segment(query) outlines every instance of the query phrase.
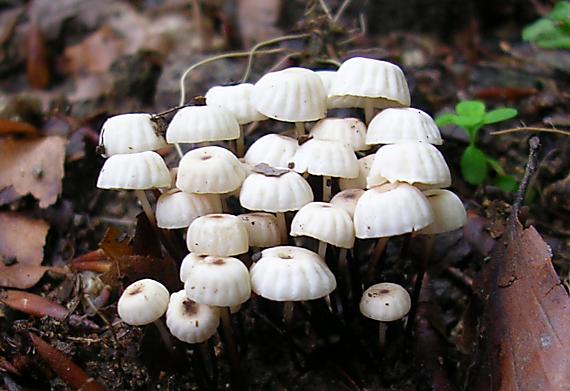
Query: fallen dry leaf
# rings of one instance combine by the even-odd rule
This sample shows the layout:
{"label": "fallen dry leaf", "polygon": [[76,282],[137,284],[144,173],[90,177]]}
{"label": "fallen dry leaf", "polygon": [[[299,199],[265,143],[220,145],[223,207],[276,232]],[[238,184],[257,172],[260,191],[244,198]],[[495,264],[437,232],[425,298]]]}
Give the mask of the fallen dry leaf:
{"label": "fallen dry leaf", "polygon": [[43,249],[47,233],[49,229],[49,225],[42,220],[33,219],[14,213],[0,213],[0,257],[4,262],[0,263],[0,286],[24,289],[29,288],[36,284],[48,268],[40,266],[43,259]]}
{"label": "fallen dry leaf", "polygon": [[38,129],[29,123],[4,119],[0,119],[0,134],[11,134],[34,135],[38,135]]}
{"label": "fallen dry leaf", "polygon": [[242,40],[244,47],[248,48],[259,42],[274,38],[282,34],[282,31],[276,26],[279,18],[282,4],[280,0],[240,0],[238,7],[238,16],[239,24]]}
{"label": "fallen dry leaf", "polygon": [[29,140],[17,140],[8,138],[0,140],[0,191],[11,186],[21,196],[31,194],[39,200],[39,207],[45,208],[55,203],[62,189],[62,179],[64,175],[64,166],[66,139],[55,136]]}
{"label": "fallen dry leaf", "polygon": [[491,260],[485,269],[482,290],[484,309],[482,317],[477,361],[471,379],[470,390],[539,390],[560,391],[570,389],[570,299],[552,266],[550,249],[533,226],[525,230],[519,220],[512,216],[502,240],[498,241]]}
{"label": "fallen dry leaf", "polygon": [[44,89],[49,85],[50,79],[50,66],[49,64],[47,50],[45,42],[36,22],[32,21],[28,31],[26,64],[27,80],[29,85],[33,88]]}
{"label": "fallen dry leaf", "polygon": [[60,351],[49,344],[41,338],[30,332],[29,336],[39,355],[60,378],[74,390],[93,391],[105,391],[105,388],[70,360]]}

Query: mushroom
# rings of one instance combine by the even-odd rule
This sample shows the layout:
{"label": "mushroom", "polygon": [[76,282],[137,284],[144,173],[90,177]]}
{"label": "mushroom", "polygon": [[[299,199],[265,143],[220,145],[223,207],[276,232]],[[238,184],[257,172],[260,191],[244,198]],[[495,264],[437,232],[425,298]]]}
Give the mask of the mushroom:
{"label": "mushroom", "polygon": [[248,149],[244,156],[245,162],[253,166],[262,163],[264,163],[272,167],[280,169],[287,169],[289,162],[296,152],[299,147],[298,141],[293,138],[278,134],[268,134],[257,139]]}
{"label": "mushroom", "polygon": [[423,111],[415,108],[389,108],[384,110],[373,118],[370,122],[366,136],[366,144],[370,145],[381,144],[391,144],[405,142],[412,142],[416,141],[439,145],[443,144],[440,132],[432,117]]}
{"label": "mushroom", "polygon": [[189,226],[186,239],[188,250],[198,255],[204,255],[231,256],[246,253],[249,247],[248,240],[248,233],[246,228],[239,217],[227,214],[209,214],[195,219]]}
{"label": "mushroom", "polygon": [[251,212],[253,213],[242,214],[238,216],[242,221],[248,232],[249,245],[253,253],[259,252],[259,248],[265,248],[277,246],[281,244],[281,235],[279,225],[276,216],[270,213],[258,212]]}
{"label": "mushroom", "polygon": [[404,288],[397,284],[391,283],[380,283],[369,287],[363,294],[359,306],[361,313],[367,317],[379,321],[379,343],[381,348],[385,345],[386,337],[386,330],[389,322],[393,322],[403,318],[407,315],[411,307],[411,300],[409,294]]}
{"label": "mushroom", "polygon": [[358,188],[353,189],[347,189],[342,191],[338,193],[331,199],[330,203],[347,211],[351,218],[354,219],[354,212],[358,201],[360,197],[364,194],[365,190]]}
{"label": "mushroom", "polygon": [[[376,154],[372,154],[358,159],[359,171],[359,175],[355,178],[339,178],[339,187],[341,190],[350,189],[356,189],[354,188],[365,189],[367,186],[367,179],[369,175],[372,164]],[[388,181],[379,175],[375,175],[373,181],[378,185],[379,185]]]}
{"label": "mushroom", "polygon": [[356,118],[326,118],[317,122],[311,130],[309,134],[315,139],[324,140],[336,141],[344,144],[348,144],[355,152],[366,150],[370,148],[365,142],[366,134],[366,126],[363,122]]}
{"label": "mushroom", "polygon": [[244,153],[245,149],[243,125],[267,119],[268,118],[256,110],[251,100],[251,96],[254,88],[253,84],[247,83],[227,86],[215,86],[209,89],[205,95],[207,105],[225,109],[230,111],[233,114],[240,126],[240,132],[239,136],[236,140],[236,153],[238,157],[242,157]]}
{"label": "mushroom", "polygon": [[279,121],[294,122],[297,137],[305,134],[304,122],[318,120],[326,116],[326,92],[320,78],[311,70],[304,68],[292,67],[280,71],[267,73],[254,85],[253,100],[254,105],[257,110],[268,117]]}
{"label": "mushroom", "polygon": [[326,202],[330,201],[332,183],[330,177],[354,178],[358,176],[359,170],[358,162],[355,153],[349,145],[334,141],[311,139],[300,147],[291,161],[293,169],[300,173],[308,172],[313,175],[322,176],[322,201]]}
{"label": "mushroom", "polygon": [[177,189],[173,189],[161,195],[158,199],[156,207],[156,212],[157,226],[161,228],[170,229],[187,228],[196,218],[209,214],[222,212],[222,204],[219,194],[200,194],[183,192]]}
{"label": "mushroom", "polygon": [[327,108],[330,109],[345,108],[349,108],[364,107],[364,98],[353,96],[348,95],[344,96],[332,96],[331,93],[332,87],[337,76],[337,71],[327,70],[322,70],[315,72],[320,78],[324,85],[327,96]]}
{"label": "mushroom", "polygon": [[365,112],[366,124],[369,124],[374,114],[374,108],[401,107],[406,107],[410,105],[410,95],[406,79],[401,69],[396,65],[389,62],[360,57],[354,57],[343,62],[337,71],[330,92],[330,96],[335,97],[343,97],[350,96],[363,98],[363,107]]}
{"label": "mushroom", "polygon": [[144,190],[156,188],[169,188],[171,179],[169,171],[162,157],[155,152],[149,151],[134,153],[113,155],[106,160],[102,168],[97,181],[97,187],[103,189],[126,190],[135,190],[135,193],[141,204],[143,209],[149,220],[153,225],[155,221],[154,213],[146,196]]}
{"label": "mushroom", "polygon": [[124,154],[156,150],[168,146],[161,134],[161,130],[158,122],[154,121],[152,115],[145,113],[129,113],[115,116],[108,118],[104,123],[101,130],[99,141],[99,146],[102,150],[102,155],[105,157],[118,154]]}

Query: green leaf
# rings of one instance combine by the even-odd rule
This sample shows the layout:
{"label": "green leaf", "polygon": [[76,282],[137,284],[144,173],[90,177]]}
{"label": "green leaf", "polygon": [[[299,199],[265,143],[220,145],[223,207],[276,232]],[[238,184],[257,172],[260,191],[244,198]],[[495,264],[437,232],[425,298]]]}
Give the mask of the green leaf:
{"label": "green leaf", "polygon": [[527,42],[534,42],[538,39],[545,34],[549,34],[556,30],[556,27],[553,21],[548,19],[540,19],[535,22],[529,25],[523,29],[522,34],[522,39]]}
{"label": "green leaf", "polygon": [[551,11],[547,16],[549,18],[558,21],[564,21],[570,18],[570,2],[566,1],[558,1],[560,2],[556,3]]}
{"label": "green leaf", "polygon": [[474,100],[469,100],[467,101],[463,101],[459,102],[456,106],[456,111],[459,116],[464,117],[475,117],[482,118],[485,113],[485,105],[483,102]]}
{"label": "green leaf", "polygon": [[435,122],[438,127],[440,127],[451,124],[456,124],[455,119],[456,116],[457,118],[457,115],[448,113],[447,114],[443,114],[438,116],[435,118]]}
{"label": "green leaf", "polygon": [[487,176],[487,157],[483,152],[474,145],[470,145],[464,151],[460,162],[461,170],[463,178],[470,184],[477,185],[483,182]]}
{"label": "green leaf", "polygon": [[491,124],[507,120],[516,117],[518,114],[517,110],[512,108],[499,108],[486,113],[484,117],[484,124]]}
{"label": "green leaf", "polygon": [[554,37],[550,37],[540,38],[536,41],[536,45],[544,49],[570,49],[570,34],[559,35],[561,36]]}
{"label": "green leaf", "polygon": [[500,175],[506,175],[505,171],[497,160],[487,157],[487,162],[496,173]]}
{"label": "green leaf", "polygon": [[518,184],[517,180],[513,177],[509,175],[498,175],[495,179],[495,185],[505,192],[515,192],[518,188]]}

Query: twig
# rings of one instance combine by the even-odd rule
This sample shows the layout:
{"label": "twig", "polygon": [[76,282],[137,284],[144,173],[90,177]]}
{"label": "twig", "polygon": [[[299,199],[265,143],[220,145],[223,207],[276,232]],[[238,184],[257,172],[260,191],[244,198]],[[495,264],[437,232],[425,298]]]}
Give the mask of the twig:
{"label": "twig", "polygon": [[566,136],[570,136],[570,131],[567,131],[555,128],[530,127],[518,127],[502,130],[490,132],[491,135],[502,135],[512,133],[529,131],[527,132],[540,132],[560,134]]}
{"label": "twig", "polygon": [[333,17],[329,9],[324,0],[319,0],[319,3],[324,12],[329,20],[332,21],[333,19]]}
{"label": "twig", "polygon": [[283,36],[268,40],[260,42],[253,46],[249,52],[246,53],[249,55],[247,66],[243,76],[241,80],[242,83],[246,81],[249,76],[251,69],[254,55],[261,52],[257,50],[261,48],[261,47],[270,45],[284,41],[291,40],[306,38],[312,35],[308,33],[303,33],[301,34],[289,35]]}
{"label": "twig", "polygon": [[360,29],[359,33],[354,35],[347,39],[340,42],[339,43],[338,45],[341,46],[345,45],[363,36],[365,36],[367,31],[366,22],[364,15],[362,12],[359,16]]}
{"label": "twig", "polygon": [[349,4],[350,4],[351,0],[344,0],[343,2],[337,11],[332,21],[336,23],[340,17],[344,12]]}
{"label": "twig", "polygon": [[529,145],[530,147],[528,161],[526,167],[524,176],[521,182],[514,202],[512,206],[512,212],[513,220],[516,218],[524,200],[529,184],[537,168],[538,153],[537,153],[540,146],[540,141],[538,137],[534,136],[529,141]]}
{"label": "twig", "polygon": [[294,57],[296,57],[302,55],[302,52],[295,52],[287,54],[283,57],[271,67],[268,71],[268,72],[272,72],[280,68],[285,62]]}
{"label": "twig", "polygon": [[[236,58],[240,57],[251,56],[251,51],[244,51],[240,52],[236,52],[224,53],[213,57],[209,57],[194,64],[185,70],[180,79],[180,91],[181,95],[180,102],[179,106],[184,106],[185,100],[185,80],[189,73],[199,67],[206,64],[219,60],[229,58]],[[285,51],[281,47],[276,49],[272,49],[255,52],[256,55],[267,54],[279,53]]]}

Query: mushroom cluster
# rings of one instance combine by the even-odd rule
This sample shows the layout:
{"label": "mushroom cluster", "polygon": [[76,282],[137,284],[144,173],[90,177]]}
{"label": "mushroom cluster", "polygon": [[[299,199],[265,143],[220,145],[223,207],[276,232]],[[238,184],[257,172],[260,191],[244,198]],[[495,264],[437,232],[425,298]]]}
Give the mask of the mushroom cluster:
{"label": "mushroom cluster", "polygon": [[[465,210],[459,198],[445,188],[451,185],[450,171],[443,156],[435,146],[444,143],[432,118],[421,110],[410,107],[410,95],[404,74],[398,66],[385,61],[356,57],[343,62],[337,71],[314,71],[303,68],[291,68],[265,74],[257,83],[212,87],[206,94],[206,105],[181,108],[173,117],[166,131],[166,143],[193,144],[181,159],[173,182],[160,155],[149,151],[164,147],[165,141],[149,114],[127,114],[111,118],[104,124],[100,142],[109,157],[100,174],[98,186],[107,189],[160,189],[161,194],[156,204],[156,226],[165,229],[185,229],[188,254],[181,264],[180,277],[185,289],[172,294],[166,313],[167,325],[174,336],[188,344],[204,341],[214,334],[220,318],[229,327],[229,309],[238,307],[249,299],[252,291],[260,297],[285,303],[326,298],[347,275],[347,256],[357,240],[376,239],[366,287],[375,281],[374,265],[390,237],[405,234],[432,235],[460,228],[465,222]],[[361,304],[363,315],[390,322],[405,315],[410,308],[409,297],[391,304],[386,295],[405,289],[388,285],[365,292]],[[293,125],[283,134],[268,132],[269,126],[258,126],[265,133],[245,149],[243,125],[262,120],[287,122]],[[339,108],[362,112],[364,119],[327,117],[327,111]],[[375,300],[391,311],[385,316],[371,306]],[[287,303],[283,318],[290,319],[291,305]],[[329,269],[332,254],[336,255],[338,264]],[[227,140],[237,140],[230,151]],[[151,208],[146,200],[142,207]]]}

